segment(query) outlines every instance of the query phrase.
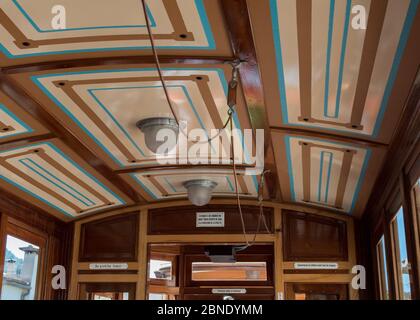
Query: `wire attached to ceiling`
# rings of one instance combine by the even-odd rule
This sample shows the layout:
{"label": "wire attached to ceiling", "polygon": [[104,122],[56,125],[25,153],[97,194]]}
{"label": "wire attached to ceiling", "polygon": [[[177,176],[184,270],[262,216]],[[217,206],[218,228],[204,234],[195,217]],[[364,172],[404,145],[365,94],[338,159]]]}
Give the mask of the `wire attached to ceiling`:
{"label": "wire attached to ceiling", "polygon": [[[176,112],[171,100],[169,94],[163,74],[155,44],[153,34],[151,29],[149,16],[148,16],[146,7],[145,0],[141,0],[143,12],[146,21],[146,25],[153,55],[156,66],[157,72],[164,91],[166,99],[180,131],[184,134],[185,138],[189,135],[183,130]],[[226,129],[232,117],[235,112],[236,98],[236,88],[238,84],[238,67],[240,63],[238,60],[232,63],[233,70],[232,75],[232,79],[229,83],[229,95],[231,103],[228,103],[229,108],[228,113],[228,118],[221,129],[218,129],[218,133],[204,141],[195,141],[194,143],[202,144],[210,142],[220,136],[222,132]]]}
{"label": "wire attached to ceiling", "polygon": [[[234,247],[235,252],[238,252],[247,248],[255,244],[257,236],[260,230],[261,223],[262,221],[267,233],[270,233],[263,210],[263,198],[264,176],[269,170],[264,170],[261,175],[258,190],[259,214],[256,231],[252,241],[248,241],[248,237],[243,214],[238,186],[238,182],[235,158],[235,153],[233,129],[233,115],[236,111],[236,97],[238,84],[239,68],[241,61],[237,60],[232,62],[232,76],[229,83],[227,100],[228,110],[228,118],[221,129],[219,129],[217,134],[205,141],[198,141],[193,143],[208,143],[220,136],[221,134],[227,127],[230,123],[230,129],[231,147],[233,171],[235,190],[235,195],[241,222],[242,230],[244,238],[244,245]],[[164,90],[165,96],[171,111],[180,130],[185,136],[189,136],[183,130],[180,125],[180,123],[170,98],[160,63],[155,44],[146,7],[145,0],[141,0],[143,11],[145,17],[148,34],[154,58],[160,81]]]}

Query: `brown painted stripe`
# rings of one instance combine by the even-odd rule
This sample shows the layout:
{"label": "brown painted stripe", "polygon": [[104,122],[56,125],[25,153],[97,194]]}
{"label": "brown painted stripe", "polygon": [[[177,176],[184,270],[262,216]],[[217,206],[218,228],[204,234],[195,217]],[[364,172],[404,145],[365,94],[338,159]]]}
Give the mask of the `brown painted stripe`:
{"label": "brown painted stripe", "polygon": [[3,132],[8,132],[15,131],[15,128],[11,127],[12,126],[7,125],[1,121],[0,122],[0,131]]}
{"label": "brown painted stripe", "polygon": [[299,143],[302,147],[302,166],[303,188],[303,201],[310,201],[310,176],[311,172],[310,168],[311,160],[310,155],[311,157],[311,150],[310,145],[306,142],[299,142]]}
{"label": "brown painted stripe", "polygon": [[245,176],[239,175],[238,174],[237,178],[240,188],[241,193],[245,194],[249,194],[249,191],[245,182],[244,177]]}
{"label": "brown painted stripe", "polygon": [[157,188],[162,195],[164,197],[168,195],[168,191],[157,181],[155,176],[149,175],[144,176]]}
{"label": "brown painted stripe", "polygon": [[297,30],[298,42],[299,64],[300,97],[301,109],[301,120],[311,118],[311,83],[312,79],[311,60],[311,38],[312,4],[312,0],[300,0],[296,2],[297,18]]}
{"label": "brown painted stripe", "polygon": [[337,190],[335,205],[336,208],[342,208],[343,200],[346,187],[351,167],[353,156],[353,154],[357,152],[358,151],[352,150],[346,150],[343,154],[343,158],[340,175]]}
{"label": "brown painted stripe", "polygon": [[177,40],[192,41],[194,40],[193,33],[188,31],[183,19],[182,18],[182,14],[179,8],[177,1],[169,0],[163,0],[162,2],[164,5],[169,18],[174,29],[174,36]]}
{"label": "brown painted stripe", "polygon": [[355,94],[351,117],[351,125],[360,126],[366,101],[368,91],[373,69],[379,43],[383,24],[385,17],[388,0],[372,0],[368,19],[368,23],[364,42],[359,74]]}
{"label": "brown painted stripe", "polygon": [[[97,84],[105,84],[114,83],[119,82],[117,83],[134,82],[147,82],[156,81],[160,82],[160,78],[157,76],[146,76],[142,77],[138,77],[110,78],[92,79],[80,80],[76,80],[66,81],[72,86],[78,85]],[[195,77],[189,76],[164,76],[165,81],[192,81],[196,80]],[[127,72],[130,72],[130,69],[127,69]],[[59,82],[61,81],[56,81]]]}
{"label": "brown painted stripe", "polygon": [[4,11],[0,9],[0,24],[12,35],[15,40],[16,44],[21,44],[24,42],[28,42],[28,40],[26,36],[20,31],[9,17]]}

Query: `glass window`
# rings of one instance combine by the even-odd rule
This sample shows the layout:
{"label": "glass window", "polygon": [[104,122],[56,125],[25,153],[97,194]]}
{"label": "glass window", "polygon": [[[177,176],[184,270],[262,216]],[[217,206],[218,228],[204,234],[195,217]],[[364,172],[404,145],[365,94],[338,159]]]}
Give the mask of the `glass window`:
{"label": "glass window", "polygon": [[168,294],[162,293],[149,293],[148,298],[148,300],[167,300],[169,299]]}
{"label": "glass window", "polygon": [[389,283],[388,276],[387,263],[385,247],[385,242],[383,234],[376,247],[376,253],[378,269],[380,296],[382,300],[388,300],[389,298]]}
{"label": "glass window", "polygon": [[414,212],[416,215],[417,225],[418,233],[420,230],[420,177],[413,188],[413,206]]}
{"label": "glass window", "polygon": [[399,298],[405,300],[411,300],[411,286],[410,282],[411,274],[410,270],[411,266],[408,260],[406,241],[405,229],[404,222],[404,214],[401,206],[391,224],[392,230],[391,228],[393,241],[396,260],[395,262],[396,266],[396,272],[399,295]]}
{"label": "glass window", "polygon": [[151,279],[172,280],[172,262],[168,260],[161,260],[151,259],[149,265],[149,278]]}
{"label": "glass window", "polygon": [[36,296],[36,285],[38,269],[39,247],[35,245],[12,236],[8,235],[6,243],[6,250],[4,264],[2,289],[1,294],[1,300],[34,300]]}
{"label": "glass window", "polygon": [[129,292],[93,292],[91,293],[90,294],[90,300],[129,300]]}
{"label": "glass window", "polygon": [[242,262],[224,263],[202,262],[192,262],[192,280],[195,281],[267,281],[267,269],[266,262]]}

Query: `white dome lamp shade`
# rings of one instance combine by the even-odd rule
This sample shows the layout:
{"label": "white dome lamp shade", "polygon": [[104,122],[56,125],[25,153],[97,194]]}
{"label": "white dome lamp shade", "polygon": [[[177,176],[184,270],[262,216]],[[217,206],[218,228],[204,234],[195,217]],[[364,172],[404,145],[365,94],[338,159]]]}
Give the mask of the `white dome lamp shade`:
{"label": "white dome lamp shade", "polygon": [[[175,120],[175,119],[167,117],[154,117],[150,118],[143,119],[137,122],[136,125],[144,134],[145,142],[147,148],[156,154],[162,154],[170,151],[176,146],[178,139],[179,128]],[[165,129],[162,136],[158,136],[159,131]],[[158,148],[164,144],[165,144],[165,148]],[[171,133],[172,130],[173,136]]]}
{"label": "white dome lamp shade", "polygon": [[192,204],[199,206],[203,206],[209,203],[211,199],[213,190],[217,185],[217,183],[213,181],[204,179],[199,179],[197,180],[193,180],[187,181],[183,183],[184,187],[188,190],[188,197]]}

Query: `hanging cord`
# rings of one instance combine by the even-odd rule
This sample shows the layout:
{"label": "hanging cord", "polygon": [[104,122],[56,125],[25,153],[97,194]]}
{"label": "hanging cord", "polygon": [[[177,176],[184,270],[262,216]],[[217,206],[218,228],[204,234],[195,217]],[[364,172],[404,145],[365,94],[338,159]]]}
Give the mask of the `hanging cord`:
{"label": "hanging cord", "polygon": [[163,77],[159,59],[156,49],[150,25],[150,21],[147,12],[146,7],[145,0],[141,0],[147,28],[149,38],[155,62],[157,71],[164,90],[165,95],[172,113],[179,128],[180,125],[179,120],[175,112],[174,108],[170,99],[167,87]]}
{"label": "hanging cord", "polygon": [[[234,251],[237,252],[244,250],[255,244],[257,236],[260,232],[261,222],[263,222],[265,229],[265,231],[269,234],[271,233],[267,225],[266,219],[263,210],[263,191],[265,176],[265,174],[269,172],[269,170],[264,170],[261,174],[260,183],[259,181],[258,190],[258,199],[259,213],[256,231],[254,234],[253,239],[251,242],[247,241],[246,240],[244,246],[234,247]],[[246,234],[246,230],[245,233],[245,239],[247,239]],[[240,214],[242,218],[242,213],[240,210]]]}
{"label": "hanging cord", "polygon": [[[155,63],[159,78],[163,88],[167,102],[174,117],[179,129],[184,136],[188,138],[188,134],[184,131],[180,124],[180,122],[175,112],[175,110],[171,100],[169,94],[163,75],[153,36],[150,24],[150,20],[146,8],[145,0],[141,0],[143,12],[145,17],[148,35],[150,41]],[[238,68],[240,61],[231,63],[233,68],[231,81],[229,83],[228,104],[229,108],[228,113],[228,118],[221,129],[218,129],[218,133],[204,141],[194,141],[193,144],[204,144],[209,143],[213,140],[220,136],[223,131],[225,130],[231,119],[235,111],[236,97],[236,88],[238,84]]]}
{"label": "hanging cord", "polygon": [[234,181],[237,204],[240,216],[242,229],[245,243],[247,247],[249,246],[249,242],[248,242],[246,229],[242,210],[238,188],[237,174],[236,172],[235,151],[234,145],[233,126],[233,122],[231,118],[230,119],[231,143],[231,149],[232,157],[233,169]]}
{"label": "hanging cord", "polygon": [[[232,63],[232,77],[229,86],[227,102],[229,108],[228,111],[228,118],[221,129],[218,129],[218,133],[204,141],[197,141],[193,143],[208,143],[220,136],[222,132],[226,129],[227,125],[230,124],[231,143],[231,147],[236,198],[245,242],[244,246],[234,248],[236,252],[246,249],[255,243],[257,235],[260,229],[261,221],[263,221],[266,231],[270,233],[269,229],[268,229],[263,211],[262,200],[262,193],[264,182],[264,174],[268,171],[263,171],[258,188],[259,196],[259,202],[260,212],[258,220],[257,229],[252,242],[250,243],[248,239],[241,204],[238,188],[237,174],[236,170],[235,155],[233,128],[233,113],[234,115],[236,104],[236,97],[238,82],[238,68],[241,61],[236,61]],[[146,8],[145,0],[141,0],[143,11],[145,17],[148,35],[150,41],[155,63],[158,73],[160,81],[164,90],[165,96],[171,111],[174,117],[180,131],[188,138],[188,134],[180,127],[180,122],[176,114],[164,79],[151,28],[149,19]]]}

